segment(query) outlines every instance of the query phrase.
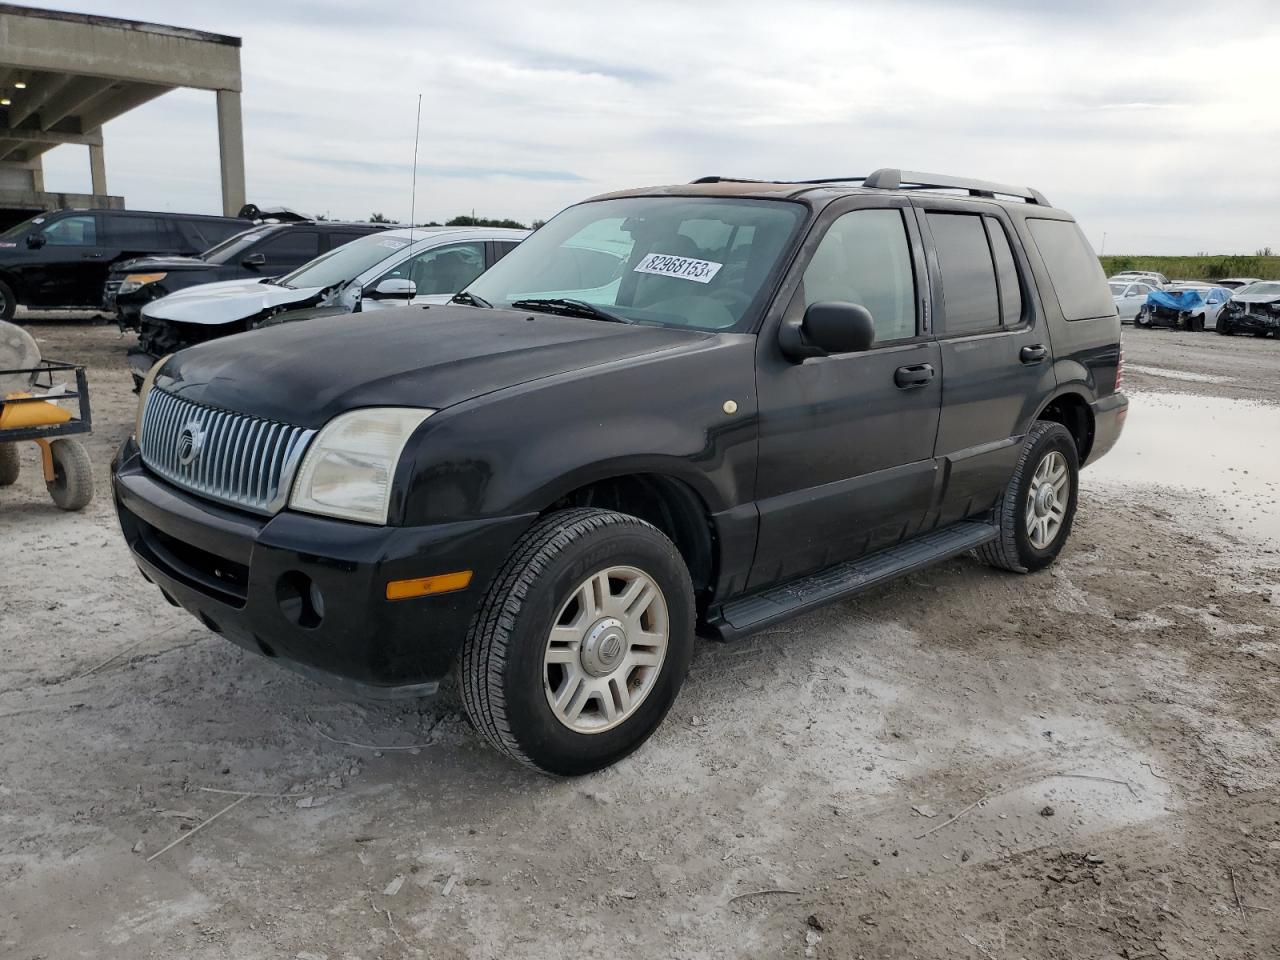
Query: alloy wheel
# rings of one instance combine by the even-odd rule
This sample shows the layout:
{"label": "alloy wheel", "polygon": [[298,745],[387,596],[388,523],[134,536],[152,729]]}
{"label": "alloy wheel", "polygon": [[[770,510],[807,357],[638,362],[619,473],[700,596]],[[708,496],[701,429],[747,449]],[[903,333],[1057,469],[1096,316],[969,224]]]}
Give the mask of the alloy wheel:
{"label": "alloy wheel", "polygon": [[1066,459],[1060,451],[1050,450],[1040,461],[1031,480],[1028,491],[1025,516],[1027,535],[1033,547],[1039,550],[1046,550],[1052,545],[1062,528],[1071,494],[1071,477]]}

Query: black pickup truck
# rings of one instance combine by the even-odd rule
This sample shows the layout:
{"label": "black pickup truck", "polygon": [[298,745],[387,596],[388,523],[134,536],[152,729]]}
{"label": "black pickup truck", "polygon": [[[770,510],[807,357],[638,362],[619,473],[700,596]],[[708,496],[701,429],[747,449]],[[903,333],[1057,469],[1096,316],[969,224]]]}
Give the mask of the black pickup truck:
{"label": "black pickup truck", "polygon": [[1053,562],[1072,530],[1080,469],[1112,448],[1126,418],[1119,322],[1101,267],[1074,220],[1032,189],[887,169],[863,178],[780,184],[719,178],[602,196],[566,209],[444,306],[389,310],[255,331],[191,348],[157,363],[142,386],[136,435],[125,442],[112,471],[122,531],[144,576],[210,628],[240,645],[367,696],[430,694],[456,665],[467,713],[485,738],[510,757],[556,774],[579,774],[611,764],[645,742],[672,705],[689,665],[696,633],[728,641],[967,551],[1005,571],[1034,572]]}

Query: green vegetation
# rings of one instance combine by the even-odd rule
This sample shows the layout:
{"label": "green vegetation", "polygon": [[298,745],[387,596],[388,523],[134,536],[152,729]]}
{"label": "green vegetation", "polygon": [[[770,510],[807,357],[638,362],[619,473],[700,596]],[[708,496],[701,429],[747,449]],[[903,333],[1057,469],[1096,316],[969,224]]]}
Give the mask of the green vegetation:
{"label": "green vegetation", "polygon": [[448,220],[444,225],[451,227],[471,227],[476,226],[519,229],[528,229],[525,225],[513,219],[498,219],[461,215]]}
{"label": "green vegetation", "polygon": [[1175,256],[1145,256],[1107,255],[1099,258],[1108,277],[1122,271],[1149,270],[1158,272],[1172,280],[1212,280],[1230,277],[1257,277],[1263,279],[1280,279],[1280,256],[1273,256],[1269,248],[1254,256],[1221,255]]}

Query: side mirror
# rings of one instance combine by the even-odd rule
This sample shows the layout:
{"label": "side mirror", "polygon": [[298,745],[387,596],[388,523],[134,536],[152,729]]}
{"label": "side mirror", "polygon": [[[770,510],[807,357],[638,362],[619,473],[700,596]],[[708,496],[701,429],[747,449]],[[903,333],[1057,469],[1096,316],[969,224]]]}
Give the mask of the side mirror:
{"label": "side mirror", "polygon": [[247,268],[256,268],[265,265],[267,261],[264,253],[258,252],[245,256],[241,261],[241,265]]}
{"label": "side mirror", "polygon": [[34,233],[26,236],[26,244],[29,249],[38,249],[43,247],[46,243],[46,239],[42,234]]}
{"label": "side mirror", "polygon": [[874,321],[869,311],[863,306],[847,302],[826,301],[811,304],[806,310],[802,320],[785,322],[779,332],[780,345],[787,356],[798,361],[810,357],[866,351],[873,345],[875,337]]}
{"label": "side mirror", "polygon": [[402,278],[388,278],[379,283],[373,291],[373,299],[410,299],[417,295],[416,282]]}

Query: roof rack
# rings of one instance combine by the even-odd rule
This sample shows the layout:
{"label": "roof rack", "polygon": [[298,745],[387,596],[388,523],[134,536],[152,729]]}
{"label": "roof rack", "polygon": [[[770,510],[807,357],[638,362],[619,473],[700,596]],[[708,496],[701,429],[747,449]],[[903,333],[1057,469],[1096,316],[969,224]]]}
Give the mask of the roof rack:
{"label": "roof rack", "polygon": [[966,191],[973,197],[994,198],[998,195],[1020,198],[1030,203],[1042,206],[1052,206],[1043,194],[1033,188],[1014,186],[972,179],[886,168],[882,168],[867,176],[831,177],[797,181],[764,181],[755,179],[715,176],[703,176],[691,182],[695,184],[726,183],[763,183],[776,182],[815,186],[832,183],[860,183],[867,188],[893,190],[957,189]]}
{"label": "roof rack", "polygon": [[971,196],[991,198],[1000,195],[1020,198],[1030,203],[1043,206],[1051,206],[1043,194],[1033,188],[1014,186],[972,179],[908,171],[891,168],[881,168],[863,179],[863,187],[892,190],[903,189],[933,189],[937,188],[966,190]]}

